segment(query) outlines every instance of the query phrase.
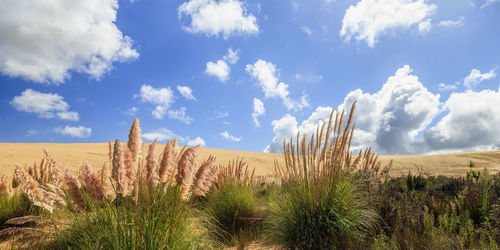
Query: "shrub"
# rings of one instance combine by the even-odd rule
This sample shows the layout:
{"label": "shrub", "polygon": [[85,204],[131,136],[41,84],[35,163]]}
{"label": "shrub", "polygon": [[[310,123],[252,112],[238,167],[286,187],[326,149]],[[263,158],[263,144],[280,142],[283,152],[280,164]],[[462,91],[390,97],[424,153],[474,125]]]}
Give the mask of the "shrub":
{"label": "shrub", "polygon": [[377,220],[376,212],[370,206],[369,200],[364,194],[357,183],[353,178],[345,176],[338,176],[335,182],[321,181],[309,186],[299,182],[293,182],[285,185],[283,192],[277,195],[271,203],[268,218],[267,232],[272,242],[284,244],[287,248],[312,249],[357,247],[367,234],[373,230]]}
{"label": "shrub", "polygon": [[219,187],[209,194],[206,206],[207,213],[205,217],[205,224],[208,228],[213,238],[224,243],[234,243],[234,240],[239,240],[241,245],[255,237],[257,227],[259,226],[261,220],[258,216],[257,211],[257,207],[253,190],[249,186],[234,182],[223,182]]}

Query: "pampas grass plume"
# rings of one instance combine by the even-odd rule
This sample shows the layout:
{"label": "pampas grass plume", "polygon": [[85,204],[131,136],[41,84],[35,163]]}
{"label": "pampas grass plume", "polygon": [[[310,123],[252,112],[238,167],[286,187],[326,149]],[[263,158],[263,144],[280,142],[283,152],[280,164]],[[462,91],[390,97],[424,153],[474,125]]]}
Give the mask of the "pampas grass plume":
{"label": "pampas grass plume", "polygon": [[188,148],[183,154],[179,162],[178,169],[178,173],[176,177],[177,184],[180,186],[180,198],[185,201],[189,196],[189,192],[192,185],[193,184],[194,174],[196,170],[195,167],[199,149],[199,146],[200,145]]}
{"label": "pampas grass plume", "polygon": [[146,160],[146,180],[149,186],[152,187],[156,187],[158,184],[159,178],[157,173],[156,168],[158,164],[157,156],[155,151],[157,143],[157,142],[156,138],[153,143],[149,146],[148,154]]}
{"label": "pampas grass plume", "polygon": [[141,128],[139,124],[139,119],[135,118],[131,127],[129,134],[129,139],[127,145],[131,153],[133,161],[137,162],[140,157],[142,153],[142,145],[141,132]]}

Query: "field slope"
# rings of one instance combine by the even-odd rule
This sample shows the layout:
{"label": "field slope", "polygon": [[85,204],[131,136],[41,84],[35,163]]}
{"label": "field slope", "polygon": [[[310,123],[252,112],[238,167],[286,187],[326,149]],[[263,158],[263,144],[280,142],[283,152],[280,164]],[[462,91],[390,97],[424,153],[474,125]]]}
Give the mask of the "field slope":
{"label": "field slope", "polygon": [[[4,174],[11,175],[16,163],[21,166],[32,165],[35,161],[40,162],[44,155],[43,150],[44,147],[48,149],[59,163],[68,169],[73,170],[77,170],[83,160],[88,160],[92,166],[100,168],[107,161],[108,143],[71,143],[67,144],[61,143],[0,143],[0,174]],[[486,151],[482,152],[445,154],[439,155],[411,156],[389,155],[379,156],[385,166],[392,158],[393,164],[391,172],[391,176],[397,176],[403,174],[407,174],[410,170],[413,174],[424,173],[422,174],[453,176],[463,175],[468,169],[469,160],[472,160],[475,164],[476,168],[481,169],[486,167],[494,173],[500,171],[500,151]],[[216,149],[206,148],[202,148],[199,160],[204,160],[211,154],[215,155],[219,164],[225,164],[229,161],[238,157],[243,157],[251,168],[256,167],[256,175],[274,174],[274,160],[282,161],[282,155],[258,152],[250,152]],[[160,145],[157,149],[159,155],[164,145]],[[146,145],[142,150],[147,150]]]}

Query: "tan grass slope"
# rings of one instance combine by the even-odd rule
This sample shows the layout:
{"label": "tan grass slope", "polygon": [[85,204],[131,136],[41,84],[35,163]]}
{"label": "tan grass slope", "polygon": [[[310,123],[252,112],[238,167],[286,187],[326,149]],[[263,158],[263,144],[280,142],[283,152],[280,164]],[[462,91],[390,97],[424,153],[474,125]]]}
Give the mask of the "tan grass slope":
{"label": "tan grass slope", "polygon": [[[108,160],[108,143],[71,143],[67,144],[59,143],[0,143],[0,174],[12,175],[16,163],[21,166],[32,166],[34,162],[38,162],[44,157],[43,148],[47,148],[58,162],[69,170],[77,171],[80,167],[82,162],[86,160],[94,167],[102,166],[103,163]],[[494,173],[500,171],[500,151],[483,151],[485,152],[464,153],[418,156],[379,156],[384,166],[392,159],[394,164],[391,170],[391,176],[397,176],[403,174],[407,174],[410,170],[414,175],[419,173],[434,175],[457,176],[464,175],[469,168],[469,161],[472,160],[475,164],[475,169],[481,169],[486,167]],[[217,159],[217,163],[226,165],[229,161],[242,156],[251,168],[255,168],[255,176],[261,176],[274,173],[274,160],[283,161],[283,154],[275,154],[256,152],[250,152],[205,148],[201,148],[199,152],[200,160],[207,159],[210,155],[214,155]],[[160,144],[155,148],[158,155],[163,152],[164,144]],[[142,150],[147,150],[148,145],[144,145]]]}

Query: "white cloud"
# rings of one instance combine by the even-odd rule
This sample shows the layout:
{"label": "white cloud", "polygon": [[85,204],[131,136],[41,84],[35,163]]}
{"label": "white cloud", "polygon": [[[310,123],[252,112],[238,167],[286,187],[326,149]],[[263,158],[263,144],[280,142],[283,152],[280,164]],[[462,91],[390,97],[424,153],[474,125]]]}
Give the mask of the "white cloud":
{"label": "white cloud", "polygon": [[66,111],[62,112],[58,112],[57,115],[59,118],[59,119],[63,120],[74,121],[78,121],[79,119],[79,114],[77,112],[69,111]]}
{"label": "white cloud", "polygon": [[310,28],[306,26],[302,26],[301,29],[301,30],[309,36],[312,35],[312,32]]}
{"label": "white cloud", "polygon": [[252,116],[254,123],[256,127],[260,127],[260,123],[258,119],[258,117],[265,114],[265,108],[263,103],[260,99],[256,98],[254,98],[253,103],[253,111]]}
{"label": "white cloud", "polygon": [[223,0],[219,1],[213,0],[191,0],[180,5],[178,9],[179,18],[185,15],[191,17],[190,25],[182,27],[187,31],[193,33],[203,33],[209,36],[214,36],[218,37],[220,35],[225,39],[231,36],[246,34],[257,34],[259,30],[254,14],[248,14],[241,1],[235,0]]}
{"label": "white cloud", "polygon": [[390,31],[394,31],[398,29],[407,29],[417,24],[422,32],[430,30],[430,21],[429,17],[435,12],[437,6],[433,4],[428,4],[423,0],[361,0],[355,5],[351,5],[346,11],[342,23],[342,27],[340,31],[340,36],[344,37],[348,41],[354,38],[359,41],[365,41],[370,47],[374,47],[377,42],[379,36]]}
{"label": "white cloud", "polygon": [[118,2],[114,0],[76,0],[72,1],[56,0],[50,2],[31,0],[24,1],[10,0],[4,0],[0,9],[0,28],[2,35],[0,39],[0,72],[13,77],[22,77],[36,82],[51,83],[61,83],[70,77],[70,71],[85,73],[97,79],[112,69],[114,62],[124,62],[135,59],[139,56],[139,52],[132,48],[132,39],[122,34],[115,24]]}
{"label": "white cloud", "polygon": [[185,99],[190,100],[196,100],[192,93],[192,89],[190,87],[186,86],[182,86],[178,85],[177,88],[178,91]]}
{"label": "white cloud", "polygon": [[439,22],[438,26],[443,27],[448,27],[461,26],[463,24],[464,18],[462,15],[459,19],[455,20],[444,20]]}
{"label": "white cloud", "polygon": [[246,70],[253,78],[257,80],[256,84],[260,87],[264,93],[266,98],[281,98],[284,105],[289,109],[299,110],[304,107],[308,107],[309,104],[305,96],[302,97],[300,102],[293,100],[289,97],[288,85],[283,82],[278,82],[276,66],[272,63],[260,59],[253,64],[246,65]]}
{"label": "white cloud", "polygon": [[[433,94],[420,83],[417,76],[413,75],[409,66],[405,66],[397,70],[396,74],[390,77],[378,92],[371,94],[358,89],[349,93],[337,110],[349,108],[353,102],[357,100],[357,106],[354,121],[356,125],[352,147],[354,151],[372,146],[377,154],[412,154],[453,152],[462,151],[491,150],[500,149],[500,91],[486,90],[479,92],[468,90],[464,92],[454,93],[443,103],[439,102],[440,94]],[[283,139],[289,140],[299,132],[310,136],[321,122],[326,121],[332,109],[331,107],[319,107],[312,115],[298,126],[296,118],[288,114],[281,119],[272,122],[275,135],[271,144],[266,147],[267,152],[281,152]],[[441,119],[431,125],[436,118]]]}
{"label": "white cloud", "polygon": [[220,136],[225,139],[230,141],[237,142],[241,141],[242,138],[241,137],[237,137],[230,135],[228,131],[223,131],[225,132],[220,133]]}
{"label": "white cloud", "polygon": [[174,102],[174,97],[173,92],[170,87],[162,88],[155,88],[149,85],[142,85],[139,94],[135,96],[142,98],[141,101],[157,105],[153,111],[152,110],[152,115],[157,119],[162,119],[166,114],[170,104]]}
{"label": "white cloud", "polygon": [[186,145],[189,146],[194,146],[199,145],[201,147],[205,147],[206,145],[205,141],[200,137],[197,137],[195,138],[191,140],[192,139],[187,139],[187,141]]}
{"label": "white cloud", "polygon": [[205,142],[201,137],[197,137],[193,139],[187,136],[187,137],[180,136],[175,133],[172,131],[166,128],[161,128],[151,132],[146,132],[141,135],[143,139],[148,141],[152,141],[156,139],[160,142],[161,141],[171,140],[175,138],[177,138],[180,144],[185,144],[188,146],[192,146],[199,145],[203,148],[206,144]]}
{"label": "white cloud", "polygon": [[219,81],[224,82],[228,79],[230,71],[230,68],[225,61],[219,59],[216,63],[212,62],[207,62],[205,72],[209,75],[217,77]]}
{"label": "white cloud", "polygon": [[432,26],[432,24],[430,20],[427,20],[420,22],[418,25],[419,32],[422,34],[426,34],[431,30]]}
{"label": "white cloud", "polygon": [[474,151],[484,149],[489,149],[491,150],[500,148],[500,91],[484,90],[480,92],[468,91],[461,93],[453,93],[444,104],[444,109],[447,113],[435,126],[423,132],[423,135],[428,151]]}
{"label": "white cloud", "polygon": [[223,56],[223,60],[230,64],[236,64],[239,59],[239,55],[240,50],[238,49],[235,51],[231,49],[233,48],[229,48],[227,54]]}
{"label": "white cloud", "polygon": [[74,137],[79,138],[86,138],[90,137],[92,130],[93,129],[89,128],[83,126],[75,127],[66,125],[64,128],[59,127],[53,129],[54,132],[62,135]]}
{"label": "white cloud", "polygon": [[215,117],[220,119],[229,116],[229,113],[226,111],[214,111],[214,113]]}
{"label": "white cloud", "polygon": [[193,120],[194,119],[186,115],[186,107],[181,107],[180,109],[176,110],[169,110],[167,111],[167,115],[169,118],[178,120],[186,124],[190,124]]}
{"label": "white cloud", "polygon": [[210,61],[206,63],[206,68],[205,72],[209,75],[217,77],[219,81],[224,82],[228,80],[231,70],[228,64],[234,64],[239,60],[239,56],[238,54],[240,50],[238,49],[235,51],[231,49],[233,48],[229,48],[227,54],[223,56],[223,58],[215,63]]}
{"label": "white cloud", "polygon": [[477,69],[472,69],[471,73],[464,79],[464,86],[470,89],[476,88],[479,84],[480,82],[496,77],[496,73],[493,69],[486,73],[481,73],[481,71]]}
{"label": "white cloud", "polygon": [[22,92],[20,96],[16,96],[9,102],[16,110],[25,112],[38,114],[39,118],[51,119],[57,116],[61,120],[75,121],[79,121],[79,116],[77,112],[69,111],[69,106],[67,102],[65,102],[63,97],[57,94],[39,92],[31,89],[27,89]]}
{"label": "white cloud", "polygon": [[123,112],[127,115],[132,116],[136,116],[137,113],[139,109],[136,107],[133,107],[129,108],[127,111]]}

